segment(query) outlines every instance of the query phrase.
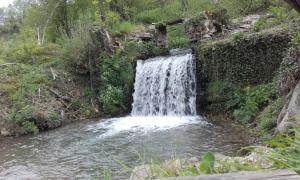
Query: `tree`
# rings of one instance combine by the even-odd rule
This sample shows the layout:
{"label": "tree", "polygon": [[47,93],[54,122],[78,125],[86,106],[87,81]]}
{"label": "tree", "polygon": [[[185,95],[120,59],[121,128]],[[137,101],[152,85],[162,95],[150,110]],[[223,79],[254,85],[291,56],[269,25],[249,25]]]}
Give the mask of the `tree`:
{"label": "tree", "polygon": [[44,45],[46,31],[48,27],[50,21],[53,17],[55,12],[58,8],[61,2],[61,0],[57,1],[55,0],[49,1],[51,0],[47,1],[41,1],[31,6],[28,10],[28,14],[26,17],[26,24],[35,28],[37,40],[37,44],[40,46]]}

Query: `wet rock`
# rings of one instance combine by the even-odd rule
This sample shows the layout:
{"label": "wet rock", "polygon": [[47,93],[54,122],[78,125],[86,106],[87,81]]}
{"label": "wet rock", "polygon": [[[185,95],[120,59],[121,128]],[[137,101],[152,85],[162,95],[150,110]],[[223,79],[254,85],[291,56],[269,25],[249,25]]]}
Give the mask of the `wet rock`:
{"label": "wet rock", "polygon": [[200,14],[198,17],[192,18],[185,22],[185,29],[188,36],[192,42],[197,42],[195,41],[206,39],[210,39],[225,30],[227,26],[229,23],[229,17],[226,9],[219,9],[221,10],[210,11],[206,11]]}
{"label": "wet rock", "polygon": [[191,164],[195,164],[199,162],[200,160],[196,157],[192,157],[187,161]]}
{"label": "wet rock", "polygon": [[135,167],[129,179],[130,180],[143,180],[150,179],[151,177],[151,170],[150,165],[143,165],[141,166]]}
{"label": "wet rock", "polygon": [[162,23],[158,24],[156,26],[155,36],[156,44],[159,48],[168,48],[168,44],[167,31],[167,25]]}
{"label": "wet rock", "polygon": [[126,39],[130,40],[139,41],[151,41],[153,39],[154,35],[152,33],[145,31],[141,30],[137,30],[139,31],[136,31],[129,33],[126,35]]}
{"label": "wet rock", "polygon": [[12,136],[13,136],[13,133],[11,132],[12,131],[6,128],[2,128],[0,131],[0,135],[7,137]]}
{"label": "wet rock", "polygon": [[[273,150],[269,148],[263,147],[258,147],[247,156],[241,157],[231,157],[220,154],[215,154],[216,162],[217,162],[215,166],[217,170],[218,168],[220,172],[236,171],[234,169],[234,167],[230,167],[231,163],[233,165],[237,163],[243,165],[250,165],[253,167],[258,167],[262,169],[268,169],[272,167],[273,166],[273,162],[263,156],[262,155],[262,154],[266,155],[271,153]],[[228,168],[230,169],[225,169]]]}
{"label": "wet rock", "polygon": [[170,51],[170,55],[173,56],[182,55],[186,54],[193,53],[192,50],[193,49],[188,49],[184,50],[180,49],[171,49]]}

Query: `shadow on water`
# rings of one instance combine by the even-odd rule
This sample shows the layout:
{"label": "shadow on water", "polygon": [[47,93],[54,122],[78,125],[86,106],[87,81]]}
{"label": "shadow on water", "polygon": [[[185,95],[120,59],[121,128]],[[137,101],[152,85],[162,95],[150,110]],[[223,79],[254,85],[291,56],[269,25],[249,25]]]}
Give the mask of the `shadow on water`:
{"label": "shadow on water", "polygon": [[[42,179],[53,179],[70,178],[89,179],[93,177],[100,177],[104,169],[109,169],[113,175],[113,179],[124,179],[128,178],[129,174],[123,166],[125,165],[131,168],[142,163],[138,156],[145,157],[145,161],[152,159],[169,159],[175,154],[181,157],[199,156],[209,150],[215,152],[222,152],[223,154],[232,155],[241,147],[247,144],[247,134],[236,128],[225,128],[208,123],[203,119],[199,117],[168,117],[168,123],[165,123],[166,117],[158,118],[160,117],[153,118],[150,123],[146,124],[144,119],[138,117],[132,118],[129,117],[113,119],[101,120],[88,123],[79,123],[71,125],[55,130],[43,133],[33,137],[24,137],[2,140],[0,150],[0,179]],[[150,120],[151,118],[147,117],[146,120]]]}

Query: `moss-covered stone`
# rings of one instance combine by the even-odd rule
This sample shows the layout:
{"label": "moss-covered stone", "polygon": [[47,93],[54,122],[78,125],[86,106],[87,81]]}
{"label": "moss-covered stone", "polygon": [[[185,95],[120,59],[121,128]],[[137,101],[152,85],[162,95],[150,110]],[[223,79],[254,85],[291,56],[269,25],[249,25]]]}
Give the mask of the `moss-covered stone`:
{"label": "moss-covered stone", "polygon": [[271,81],[279,67],[291,40],[291,33],[281,30],[249,34],[239,34],[227,39],[207,42],[198,45],[196,51],[198,58],[197,64],[200,74],[198,74],[199,78],[207,81],[226,80],[234,83],[238,83],[243,85],[263,83]]}
{"label": "moss-covered stone", "polygon": [[266,130],[267,131],[272,129],[276,127],[277,123],[277,119],[284,105],[284,100],[283,98],[279,98],[264,109],[265,110],[261,112],[257,119],[259,124],[259,126],[262,130]]}

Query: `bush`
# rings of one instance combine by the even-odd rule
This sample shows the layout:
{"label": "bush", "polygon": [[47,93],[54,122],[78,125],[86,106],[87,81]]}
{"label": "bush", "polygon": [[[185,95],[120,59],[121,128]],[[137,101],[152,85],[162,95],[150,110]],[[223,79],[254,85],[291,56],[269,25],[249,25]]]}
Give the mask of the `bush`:
{"label": "bush", "polygon": [[87,48],[93,49],[91,48],[92,44],[92,40],[90,32],[92,28],[92,22],[88,19],[89,18],[84,16],[75,23],[75,26],[72,31],[72,36],[70,37],[66,36],[68,35],[63,35],[58,41],[61,46],[60,55],[61,59],[64,60],[64,63],[71,66],[84,65],[88,64],[87,59],[88,61],[89,49]]}
{"label": "bush", "polygon": [[267,106],[273,99],[277,98],[277,96],[278,92],[276,86],[275,88],[273,84],[263,84],[257,86],[253,88],[247,88],[246,91],[244,100],[245,101],[240,104],[240,108],[235,110],[233,114],[236,120],[237,120],[244,124],[249,123],[250,123],[263,107]]}
{"label": "bush", "polygon": [[19,132],[23,135],[28,134],[37,134],[39,131],[37,127],[34,123],[34,122],[33,122],[26,121],[22,122],[21,127],[21,131]]}
{"label": "bush", "polygon": [[[157,23],[163,21],[167,21],[177,19],[183,16],[183,14],[180,8],[181,8],[180,3],[177,1],[170,1],[169,3],[165,3],[165,6],[160,5],[162,4],[157,4],[156,7],[149,9],[143,11],[137,14],[135,19],[138,23],[139,22],[146,24]],[[161,3],[161,2],[162,1],[158,2]]]}
{"label": "bush", "polygon": [[154,42],[138,42],[132,41],[130,42],[125,42],[125,51],[127,56],[130,60],[139,59],[146,59],[151,57],[158,56],[164,54],[165,54],[169,51],[166,49],[162,49],[156,46]]}
{"label": "bush", "polygon": [[99,100],[103,111],[108,114],[113,115],[128,107],[129,99],[131,95],[131,87],[133,80],[134,73],[133,72],[133,68],[131,63],[125,56],[119,55],[115,55],[111,57],[104,54],[99,58],[99,62],[102,86],[100,89],[100,95]]}
{"label": "bush", "polygon": [[106,113],[112,115],[113,115],[117,114],[120,110],[121,105],[125,104],[124,103],[124,93],[122,89],[120,88],[109,85],[108,85],[106,89],[102,90],[102,91],[100,94],[100,95],[99,99],[102,106],[102,110]]}
{"label": "bush", "polygon": [[128,33],[133,31],[139,26],[134,24],[133,24],[130,22],[126,21],[122,21],[122,22],[117,23],[111,27],[111,32],[115,35],[123,34],[124,33]]}
{"label": "bush", "polygon": [[178,26],[173,26],[168,29],[168,37],[169,47],[170,49],[183,48],[188,48],[190,40],[189,39],[186,35],[185,31],[184,26],[180,25]]}
{"label": "bush", "polygon": [[208,84],[207,91],[208,95],[207,100],[209,105],[208,106],[208,110],[213,111],[220,112],[224,111],[231,110],[237,107],[239,104],[242,98],[239,91],[239,88],[235,85],[229,82],[223,81],[216,81]]}

